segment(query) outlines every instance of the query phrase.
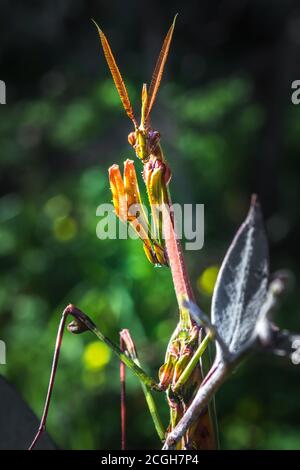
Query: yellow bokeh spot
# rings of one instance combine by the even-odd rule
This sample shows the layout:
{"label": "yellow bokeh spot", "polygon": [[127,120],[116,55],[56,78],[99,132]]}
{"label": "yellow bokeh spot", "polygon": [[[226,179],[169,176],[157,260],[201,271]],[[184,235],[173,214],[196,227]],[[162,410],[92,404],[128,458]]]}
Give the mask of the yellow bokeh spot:
{"label": "yellow bokeh spot", "polygon": [[54,220],[53,229],[54,234],[55,238],[62,242],[71,240],[71,239],[75,237],[77,231],[77,227],[76,222],[72,217],[59,217]]}
{"label": "yellow bokeh spot", "polygon": [[96,342],[89,343],[86,347],[84,351],[83,357],[83,361],[86,369],[92,371],[97,371],[101,369],[106,366],[109,362],[111,357],[111,352],[107,345],[98,341],[94,341]]}
{"label": "yellow bokeh spot", "polygon": [[210,296],[212,295],[217,277],[219,270],[219,266],[214,265],[209,267],[205,269],[201,275],[199,277],[197,281],[198,289],[199,287],[200,291]]}

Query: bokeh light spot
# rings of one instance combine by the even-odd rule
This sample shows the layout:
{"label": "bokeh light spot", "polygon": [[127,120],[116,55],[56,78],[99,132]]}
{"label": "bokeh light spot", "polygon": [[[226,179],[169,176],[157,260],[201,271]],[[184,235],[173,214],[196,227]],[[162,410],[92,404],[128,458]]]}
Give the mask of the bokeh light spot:
{"label": "bokeh light spot", "polygon": [[205,269],[201,275],[199,277],[197,281],[198,289],[199,287],[200,291],[210,296],[212,295],[217,277],[219,270],[219,266],[215,265],[214,265]]}
{"label": "bokeh light spot", "polygon": [[96,371],[100,370],[108,364],[110,360],[111,356],[111,352],[109,348],[103,343],[96,341],[87,345],[84,352],[83,357],[83,361],[86,369],[92,371]]}
{"label": "bokeh light spot", "polygon": [[71,209],[71,203],[68,198],[61,194],[58,194],[48,199],[44,207],[44,210],[47,216],[51,218],[61,217],[66,216],[70,213]]}
{"label": "bokeh light spot", "polygon": [[62,242],[68,241],[75,237],[77,231],[77,227],[76,222],[73,218],[69,217],[59,217],[54,220],[53,227],[53,229],[54,235],[56,239]]}

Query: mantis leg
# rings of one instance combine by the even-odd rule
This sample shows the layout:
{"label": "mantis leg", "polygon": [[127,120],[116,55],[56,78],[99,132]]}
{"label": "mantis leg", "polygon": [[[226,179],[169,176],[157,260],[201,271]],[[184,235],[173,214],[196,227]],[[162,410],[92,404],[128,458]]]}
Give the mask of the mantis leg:
{"label": "mantis leg", "polygon": [[210,340],[216,340],[222,350],[224,357],[229,358],[231,357],[231,355],[215,327],[211,324],[209,319],[199,308],[194,302],[183,301],[183,306],[186,307],[194,320],[199,327],[204,327],[207,333],[203,340],[199,345],[193,356],[180,376],[172,390],[177,393],[181,386],[187,381],[196,365],[199,359],[205,351],[208,345]]}
{"label": "mantis leg", "polygon": [[202,356],[206,349],[211,339],[211,336],[209,332],[204,338],[202,342],[199,345],[194,354],[181,374],[178,379],[176,383],[173,387],[173,392],[175,393],[179,391],[181,387],[185,384],[198,363],[201,356]]}
{"label": "mantis leg", "polygon": [[[140,380],[141,386],[144,393],[146,402],[156,430],[159,437],[161,441],[164,441],[165,435],[165,431],[161,420],[154,400],[150,388],[144,382]],[[127,329],[121,331],[120,335],[128,353],[130,357],[135,363],[140,368],[140,363],[137,354],[136,349],[130,334]]]}
{"label": "mantis leg", "polygon": [[72,315],[75,319],[68,327],[69,331],[73,333],[80,333],[84,331],[89,330],[93,333],[110,348],[121,361],[147,386],[151,389],[158,391],[162,391],[155,380],[151,377],[127,355],[114,343],[110,339],[104,335],[100,331],[88,316],[72,305],[69,305],[66,309],[70,315]]}
{"label": "mantis leg", "polygon": [[65,324],[67,319],[68,313],[65,309],[62,315],[59,326],[57,336],[55,347],[51,371],[48,388],[47,394],[44,407],[43,413],[39,427],[39,428],[28,450],[33,450],[35,446],[42,434],[46,428],[46,424],[50,403],[56,374],[60,352],[63,336]]}
{"label": "mantis leg", "polygon": [[65,326],[68,315],[74,316],[74,320],[68,325],[68,330],[73,333],[78,334],[88,330],[92,332],[102,341],[106,343],[123,363],[126,364],[139,379],[144,386],[150,389],[162,391],[156,381],[144,372],[138,364],[137,364],[129,357],[115,344],[108,338],[101,333],[89,317],[70,303],[63,311],[58,330],[53,359],[47,394],[42,417],[39,428],[28,450],[33,450],[39,439],[46,428],[46,423],[54,385],[60,353]]}

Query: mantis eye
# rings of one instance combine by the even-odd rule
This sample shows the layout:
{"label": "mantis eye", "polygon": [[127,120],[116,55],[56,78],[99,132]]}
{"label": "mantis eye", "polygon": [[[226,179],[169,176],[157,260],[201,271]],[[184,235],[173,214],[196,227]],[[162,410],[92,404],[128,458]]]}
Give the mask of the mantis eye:
{"label": "mantis eye", "polygon": [[151,133],[149,133],[150,143],[152,147],[156,146],[158,143],[160,139],[160,137],[161,137],[159,132],[157,131],[151,131]]}
{"label": "mantis eye", "polygon": [[128,137],[128,141],[130,145],[134,146],[136,143],[136,133],[134,132],[130,132],[132,133],[129,133]]}

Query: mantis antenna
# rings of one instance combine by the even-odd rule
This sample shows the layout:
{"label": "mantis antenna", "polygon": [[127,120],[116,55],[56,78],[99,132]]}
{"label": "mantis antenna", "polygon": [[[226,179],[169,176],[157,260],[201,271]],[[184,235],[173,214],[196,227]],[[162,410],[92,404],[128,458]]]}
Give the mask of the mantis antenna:
{"label": "mantis antenna", "polygon": [[156,98],[157,94],[161,81],[165,65],[168,55],[175,25],[178,14],[176,14],[174,18],[173,22],[165,38],[157,61],[155,66],[150,85],[148,94],[148,98],[145,113],[145,123],[149,118],[149,116]]}
{"label": "mantis antenna", "polygon": [[108,41],[106,37],[102,31],[94,20],[92,20],[96,26],[100,37],[101,42],[105,57],[113,78],[116,87],[120,97],[121,101],[126,112],[128,116],[131,120],[137,129],[138,125],[134,115],[132,107],[126,87],[114,57]]}

